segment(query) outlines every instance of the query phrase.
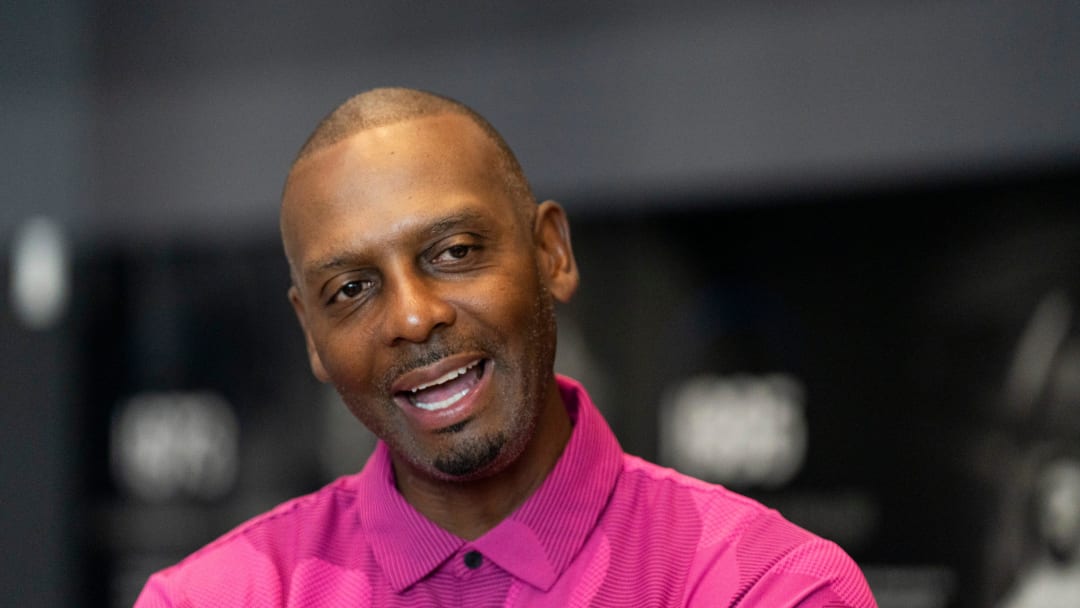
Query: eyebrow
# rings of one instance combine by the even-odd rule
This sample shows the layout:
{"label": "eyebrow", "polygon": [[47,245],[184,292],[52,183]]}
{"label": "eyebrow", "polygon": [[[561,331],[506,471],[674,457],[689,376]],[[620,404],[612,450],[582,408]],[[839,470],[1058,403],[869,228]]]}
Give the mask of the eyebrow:
{"label": "eyebrow", "polygon": [[452,214],[437,220],[430,224],[427,230],[429,236],[437,236],[455,229],[464,224],[477,222],[481,220],[483,216],[479,213],[473,210],[465,210],[458,213]]}
{"label": "eyebrow", "polygon": [[[460,212],[441,217],[436,219],[426,226],[421,226],[413,231],[425,235],[429,238],[438,236],[456,229],[465,224],[475,223],[483,219],[483,215],[473,210],[465,210]],[[361,253],[356,251],[346,251],[339,254],[320,260],[315,260],[305,266],[304,276],[309,277],[340,268],[354,265],[363,257]]]}

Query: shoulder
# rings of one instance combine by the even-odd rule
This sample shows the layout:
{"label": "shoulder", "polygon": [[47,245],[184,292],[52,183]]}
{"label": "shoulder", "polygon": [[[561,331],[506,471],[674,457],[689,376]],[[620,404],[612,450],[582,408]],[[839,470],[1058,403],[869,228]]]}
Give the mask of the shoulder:
{"label": "shoulder", "polygon": [[289,500],[260,515],[253,517],[191,555],[177,565],[181,567],[188,563],[207,558],[237,545],[250,544],[257,550],[277,560],[300,559],[304,554],[320,550],[328,539],[318,534],[318,530],[328,528],[340,533],[357,533],[354,509],[356,498],[354,476],[343,477],[312,493]]}
{"label": "shoulder", "polygon": [[758,502],[719,485],[706,482],[631,455],[624,455],[622,472],[616,490],[617,500],[629,502],[636,509],[690,509],[697,515],[696,520],[701,525],[703,534],[710,536],[726,533],[735,534],[751,521],[774,512]]}
{"label": "shoulder", "polygon": [[264,513],[248,520],[190,555],[175,565],[152,575],[136,604],[138,608],[173,605],[164,599],[202,595],[228,599],[227,605],[274,605],[270,598],[281,596],[294,569],[307,559],[336,554],[336,547],[355,543],[363,538],[360,523],[355,513],[356,493],[352,477],[344,477],[313,493],[287,501]]}
{"label": "shoulder", "polygon": [[785,521],[779,514],[756,501],[719,485],[706,482],[630,455],[624,455],[623,467],[610,508],[616,512],[622,511],[622,517],[665,522],[662,529],[647,525],[638,529],[652,530],[668,539],[674,531],[680,532],[680,536],[693,539],[693,549],[700,552],[732,550],[746,540],[756,543],[764,531],[767,537],[789,535],[795,541],[813,536]]}
{"label": "shoulder", "polygon": [[861,571],[840,547],[786,520],[778,512],[722,486],[705,482],[632,456],[626,456],[617,494],[643,520],[638,523],[655,532],[665,544],[682,543],[678,550],[693,556],[687,565],[686,605],[714,605],[718,598],[726,598],[735,606],[780,605],[819,606],[831,605],[863,608],[875,605]]}

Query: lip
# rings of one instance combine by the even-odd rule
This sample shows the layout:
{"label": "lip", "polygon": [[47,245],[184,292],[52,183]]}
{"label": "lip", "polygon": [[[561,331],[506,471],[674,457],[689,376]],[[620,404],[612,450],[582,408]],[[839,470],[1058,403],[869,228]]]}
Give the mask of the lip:
{"label": "lip", "polygon": [[406,392],[424,384],[430,383],[452,371],[469,365],[475,362],[483,360],[484,356],[478,353],[460,353],[447,357],[427,366],[409,371],[397,378],[389,389],[395,396],[399,393]]}
{"label": "lip", "polygon": [[[479,398],[484,392],[494,371],[492,360],[478,353],[461,353],[448,357],[428,366],[410,371],[399,377],[391,386],[394,402],[419,430],[435,432],[465,421],[474,415],[479,408]],[[435,411],[424,410],[410,403],[406,394],[416,387],[433,381],[452,371],[468,366],[479,361],[484,367],[483,375],[471,391],[457,402],[447,408]]]}

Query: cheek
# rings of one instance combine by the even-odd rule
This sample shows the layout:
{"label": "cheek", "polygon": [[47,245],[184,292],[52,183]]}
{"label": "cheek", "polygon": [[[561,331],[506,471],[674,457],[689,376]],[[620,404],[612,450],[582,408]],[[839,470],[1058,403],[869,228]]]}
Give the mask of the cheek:
{"label": "cheek", "polygon": [[487,328],[500,343],[512,343],[520,339],[528,339],[529,329],[535,324],[535,298],[529,298],[530,289],[520,288],[503,288],[489,291],[483,295],[459,302],[459,318],[474,319],[477,324]]}
{"label": "cheek", "polygon": [[520,332],[522,322],[530,322],[536,315],[538,298],[547,295],[540,281],[535,265],[523,263],[517,265],[515,272],[510,273],[489,284],[482,297],[476,298],[475,305],[495,321],[511,325],[508,330],[517,327]]}
{"label": "cheek", "polygon": [[375,351],[372,333],[353,327],[339,327],[328,330],[315,345],[324,366],[335,385],[354,391],[369,380],[373,364],[373,355]]}

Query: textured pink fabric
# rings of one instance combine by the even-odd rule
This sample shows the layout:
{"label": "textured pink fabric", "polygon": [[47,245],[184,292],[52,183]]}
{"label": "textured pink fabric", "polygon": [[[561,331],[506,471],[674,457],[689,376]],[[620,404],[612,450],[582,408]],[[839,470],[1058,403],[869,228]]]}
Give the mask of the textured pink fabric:
{"label": "textured pink fabric", "polygon": [[624,454],[601,416],[578,383],[560,376],[560,390],[575,424],[568,446],[548,479],[515,513],[475,542],[467,542],[437,527],[412,508],[395,489],[387,448],[381,444],[360,474],[342,478],[315,493],[290,501],[244,524],[170,568],[152,576],[137,601],[136,607],[485,606],[661,606],[868,607],[876,605],[859,569],[840,548],[797,527],[752,500]]}

